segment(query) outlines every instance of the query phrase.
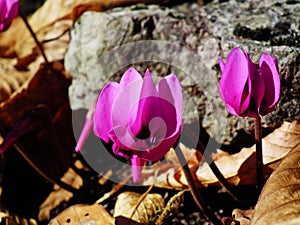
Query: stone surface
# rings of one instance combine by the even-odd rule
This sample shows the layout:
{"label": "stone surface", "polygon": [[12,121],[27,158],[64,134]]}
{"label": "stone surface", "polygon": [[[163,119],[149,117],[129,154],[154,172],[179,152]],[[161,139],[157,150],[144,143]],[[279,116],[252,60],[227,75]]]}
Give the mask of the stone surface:
{"label": "stone surface", "polygon": [[65,66],[74,78],[69,91],[72,109],[89,108],[101,89],[108,80],[117,80],[125,69],[133,64],[142,74],[148,66],[155,76],[164,76],[174,72],[178,75],[187,96],[184,117],[185,123],[194,123],[197,119],[196,113],[198,109],[201,124],[211,136],[219,142],[230,143],[244,130],[251,132],[253,128],[251,119],[244,119],[228,115],[218,93],[218,81],[220,77],[218,62],[219,57],[225,58],[232,48],[238,46],[249,52],[251,58],[256,62],[264,51],[278,58],[281,80],[281,98],[274,112],[263,117],[264,127],[271,128],[278,126],[284,120],[291,120],[300,119],[300,30],[300,4],[291,0],[269,0],[239,1],[230,0],[221,3],[214,1],[203,6],[196,3],[187,3],[170,8],[166,8],[153,5],[138,5],[125,8],[118,8],[104,13],[94,12],[86,12],[75,24],[71,32],[71,41],[65,59]]}

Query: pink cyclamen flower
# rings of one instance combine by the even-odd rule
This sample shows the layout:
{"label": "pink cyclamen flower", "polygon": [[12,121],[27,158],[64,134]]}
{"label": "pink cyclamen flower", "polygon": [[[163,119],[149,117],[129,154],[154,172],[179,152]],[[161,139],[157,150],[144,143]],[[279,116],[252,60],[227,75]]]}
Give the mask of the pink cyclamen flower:
{"label": "pink cyclamen flower", "polygon": [[18,14],[18,10],[19,6],[18,4],[18,0],[0,0],[0,32],[2,32],[9,28],[13,20]]}
{"label": "pink cyclamen flower", "polygon": [[225,64],[220,58],[219,60],[222,76],[220,82],[220,96],[224,101],[229,112],[234,115],[244,117],[251,117],[256,118],[267,114],[273,111],[274,107],[280,96],[280,79],[278,71],[277,59],[272,57],[266,53],[263,53],[259,61],[258,65],[252,62],[247,53],[244,53],[240,48],[235,48],[229,53]]}
{"label": "pink cyclamen flower", "polygon": [[165,77],[155,86],[150,71],[147,69],[144,79],[134,68],[130,68],[122,76],[120,83],[112,82],[108,83],[103,89],[100,94],[97,101],[94,113],[94,132],[99,138],[108,143],[113,142],[112,148],[115,155],[131,159],[133,181],[137,183],[140,179],[141,168],[146,161],[156,161],[163,157],[166,153],[174,144],[181,133],[182,125],[182,89],[176,75],[172,74]]}

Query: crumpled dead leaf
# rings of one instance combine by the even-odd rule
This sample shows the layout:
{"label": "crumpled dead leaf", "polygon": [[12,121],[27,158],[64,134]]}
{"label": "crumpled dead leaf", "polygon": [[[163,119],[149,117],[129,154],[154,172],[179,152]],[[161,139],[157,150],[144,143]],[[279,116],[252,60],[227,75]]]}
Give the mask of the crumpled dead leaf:
{"label": "crumpled dead leaf", "polygon": [[[64,71],[63,66],[61,62],[54,62],[49,65],[42,65],[36,73],[32,76],[30,76],[30,80],[23,86],[15,92],[13,96],[7,101],[0,103],[0,117],[1,125],[2,129],[0,129],[2,135],[6,133],[1,130],[10,130],[15,122],[27,111],[32,109],[39,104],[43,104],[49,107],[51,114],[53,115],[68,101],[68,97],[67,93],[71,80],[69,75]],[[51,96],[50,98],[49,93]]]}
{"label": "crumpled dead leaf", "polygon": [[96,225],[115,225],[114,221],[115,219],[107,212],[103,206],[98,204],[88,205],[78,204],[80,205],[75,205],[68,208],[62,212],[57,216],[50,221],[48,225],[57,225],[76,224],[87,225],[91,224]]}
{"label": "crumpled dead leaf", "polygon": [[9,213],[7,210],[5,210],[1,209],[0,214],[0,224],[11,225],[25,225],[23,224],[30,225],[37,225],[37,223],[35,219],[31,218],[28,219],[20,217],[14,214]]}
{"label": "crumpled dead leaf", "polygon": [[[11,95],[22,87],[25,83],[30,77],[32,73],[28,71],[18,71],[15,67],[17,60],[15,59],[4,58],[0,58],[0,103],[5,101],[10,98]],[[37,70],[37,68],[32,68],[33,70]]]}
{"label": "crumpled dead leaf", "polygon": [[298,144],[281,162],[275,170],[267,181],[262,191],[254,211],[253,218],[250,225],[261,225],[270,224],[275,225],[300,224],[300,144]]}
{"label": "crumpled dead leaf", "polygon": [[[44,178],[53,183],[60,181],[60,177],[65,173],[71,164],[73,151],[75,144],[75,140],[73,134],[71,112],[68,103],[68,97],[67,92],[70,81],[68,76],[63,69],[63,65],[59,62],[54,62],[48,65],[42,65],[38,72],[20,89],[16,92],[7,101],[0,103],[0,135],[5,138],[8,134],[18,136],[15,147],[20,153]],[[26,134],[25,130],[29,131]]]}
{"label": "crumpled dead leaf", "polygon": [[240,225],[250,225],[253,214],[253,209],[246,210],[234,209],[232,213],[232,216],[236,222],[237,221]]}
{"label": "crumpled dead leaf", "polygon": [[[73,195],[72,193],[60,187],[59,185],[55,184],[53,188],[53,191],[49,194],[47,198],[42,204],[39,208],[40,208],[38,217],[40,221],[50,220],[50,211],[58,206],[64,201],[66,202],[70,200],[70,199]],[[74,187],[74,188],[78,189],[83,185],[83,181],[81,177],[77,174],[75,173],[73,169],[69,168],[69,169],[64,175],[61,179],[64,182],[69,185]]]}
{"label": "crumpled dead leaf", "polygon": [[[218,153],[212,156],[216,164],[221,172],[230,183],[234,185],[252,185],[256,184],[255,145],[250,148],[244,148],[238,153],[231,155],[224,151],[218,150]],[[300,143],[300,124],[294,123],[284,122],[281,127],[277,128],[274,132],[263,138],[263,151],[264,173],[266,177],[270,175],[281,159],[295,146]],[[174,150],[170,150],[165,157],[171,163],[159,167],[160,172],[154,180],[153,173],[157,168],[153,167],[153,171],[145,171],[144,174],[146,178],[143,185],[148,185],[154,183],[158,187],[182,189],[189,188],[183,172],[177,161]],[[220,185],[220,184],[207,163],[199,161],[199,152],[187,148],[182,144],[180,144],[181,149],[185,155],[190,155],[186,158],[189,159],[188,164],[191,170],[196,176],[200,184],[204,186],[211,186]]]}
{"label": "crumpled dead leaf", "polygon": [[[71,0],[67,1],[63,0],[48,0],[29,18],[29,22],[39,41],[44,44],[45,51],[50,61],[64,59],[57,57],[62,57],[68,45],[69,37],[68,31],[73,22],[84,12],[87,10],[92,11],[104,11],[115,7],[129,5],[139,3],[166,3],[166,0],[108,0]],[[17,55],[19,59],[26,58],[35,54],[37,50],[36,45],[29,32],[22,23],[18,21],[18,22],[12,24],[7,34],[0,34],[0,48],[5,50],[0,56]],[[54,39],[55,43],[49,43],[49,39]],[[17,30],[22,30],[22,32],[17,32]],[[52,48],[54,44],[56,48]]]}
{"label": "crumpled dead leaf", "polygon": [[[147,223],[151,218],[155,216],[156,212],[160,210],[164,207],[164,201],[161,195],[159,194],[148,194],[143,200],[137,208],[134,213],[132,218],[131,219],[140,223],[141,224],[147,224]],[[114,217],[122,216],[125,217],[130,218],[133,211],[136,207],[135,207],[142,195],[134,192],[122,192],[118,197],[115,206]]]}

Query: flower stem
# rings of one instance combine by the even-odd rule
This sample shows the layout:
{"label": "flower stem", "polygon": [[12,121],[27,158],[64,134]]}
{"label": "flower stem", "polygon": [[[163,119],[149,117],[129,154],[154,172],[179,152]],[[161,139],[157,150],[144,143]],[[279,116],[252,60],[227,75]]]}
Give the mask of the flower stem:
{"label": "flower stem", "polygon": [[197,149],[199,149],[205,160],[208,164],[210,168],[213,172],[214,174],[222,185],[227,191],[230,196],[238,203],[241,205],[245,205],[246,203],[239,199],[234,188],[226,179],[220,171],[215,163],[210,156],[211,155],[208,155],[202,143],[199,140]]}
{"label": "flower stem", "polygon": [[49,62],[46,56],[43,48],[41,44],[38,40],[28,21],[26,17],[19,8],[19,13],[20,17],[21,17],[30,33],[34,40],[37,45],[37,46],[41,53],[43,58],[47,65],[48,63],[49,65]]}
{"label": "flower stem", "polygon": [[215,225],[220,225],[223,223],[215,216],[217,215],[214,215],[205,202],[199,190],[196,186],[195,181],[194,181],[191,173],[185,158],[180,148],[176,148],[175,153],[176,151],[176,155],[182,167],[187,181],[193,198],[195,201],[197,205],[203,213],[207,219],[208,219]]}
{"label": "flower stem", "polygon": [[210,156],[210,155],[207,154],[207,151],[205,151],[205,148],[200,140],[196,137],[194,133],[188,129],[187,128],[188,136],[189,138],[197,138],[198,140],[197,147],[200,151],[205,160],[208,164],[210,168],[213,172],[214,174],[222,185],[227,191],[230,196],[238,203],[241,205],[245,205],[246,203],[241,200],[236,196],[238,196],[235,189],[234,188],[226,179],[220,171],[215,163]]}
{"label": "flower stem", "polygon": [[255,135],[256,153],[256,174],[258,191],[260,192],[263,186],[264,179],[263,170],[263,163],[262,144],[262,130],[261,117],[257,117],[256,119],[255,117]]}

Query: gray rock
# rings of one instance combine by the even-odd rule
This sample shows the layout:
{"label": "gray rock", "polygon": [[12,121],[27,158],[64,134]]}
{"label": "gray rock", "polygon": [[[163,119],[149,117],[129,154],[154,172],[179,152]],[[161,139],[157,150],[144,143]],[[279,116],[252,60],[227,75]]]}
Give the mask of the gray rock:
{"label": "gray rock", "polygon": [[281,78],[281,98],[274,111],[263,118],[264,127],[271,128],[277,127],[285,120],[300,120],[300,55],[299,51],[300,47],[300,4],[290,0],[269,0],[237,1],[231,0],[221,3],[214,1],[203,6],[193,3],[187,3],[170,8],[166,8],[152,5],[139,5],[123,8],[118,8],[103,13],[95,12],[87,12],[82,15],[71,30],[71,41],[65,57],[65,68],[74,76],[69,92],[72,109],[89,108],[103,86],[110,80],[118,80],[127,67],[133,66],[143,74],[147,66],[155,76],[164,76],[175,72],[180,79],[186,95],[184,119],[188,125],[198,121],[198,111],[201,124],[209,134],[219,142],[231,143],[241,130],[252,132],[253,126],[252,119],[235,117],[228,114],[218,93],[218,81],[220,77],[218,62],[219,57],[225,59],[231,49],[238,46],[247,51],[255,62],[264,51],[278,58]]}

